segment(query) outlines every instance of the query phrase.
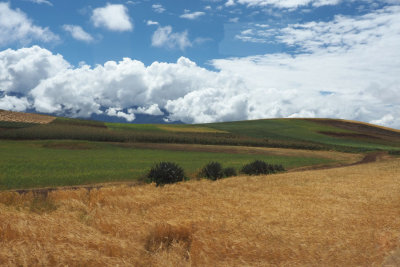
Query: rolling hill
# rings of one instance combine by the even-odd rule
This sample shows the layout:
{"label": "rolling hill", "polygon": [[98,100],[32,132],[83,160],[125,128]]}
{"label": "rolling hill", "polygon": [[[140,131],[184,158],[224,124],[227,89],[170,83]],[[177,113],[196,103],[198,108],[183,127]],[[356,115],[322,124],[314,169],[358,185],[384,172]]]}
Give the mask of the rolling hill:
{"label": "rolling hill", "polygon": [[[375,125],[359,122],[334,119],[270,119],[246,121],[188,125],[140,124],[107,123],[95,121],[46,116],[42,115],[11,112],[7,112],[8,116],[1,116],[5,111],[0,111],[0,139],[25,140],[65,139],[76,140],[99,141],[130,142],[169,143],[203,144],[218,145],[235,145],[292,148],[318,150],[333,150],[349,152],[362,152],[379,150],[395,152],[400,150],[400,131]],[[37,116],[36,120],[31,118]]]}
{"label": "rolling hill", "polygon": [[201,168],[210,161],[216,161],[239,171],[244,164],[257,159],[266,161],[272,164],[281,164],[290,171],[298,169],[321,168],[353,164],[362,160],[366,153],[383,153],[400,154],[400,131],[358,122],[324,119],[273,119],[189,125],[139,124],[106,123],[102,122],[5,111],[0,111],[0,190],[82,185],[111,182],[134,182],[142,178],[153,164],[160,161],[174,161],[184,168],[188,178],[197,179]]}
{"label": "rolling hill", "polygon": [[[0,265],[13,266],[57,265],[114,266],[270,266],[397,266],[400,260],[399,244],[400,158],[387,153],[398,154],[400,150],[400,131],[359,122],[325,119],[274,119],[191,125],[123,124],[4,112],[0,122]],[[198,178],[199,169],[210,161],[217,161],[238,171],[244,164],[256,159],[283,165],[288,171],[284,173],[255,176],[243,175],[214,181]],[[138,182],[153,163],[160,161],[173,161],[183,167],[190,181],[163,186]]]}

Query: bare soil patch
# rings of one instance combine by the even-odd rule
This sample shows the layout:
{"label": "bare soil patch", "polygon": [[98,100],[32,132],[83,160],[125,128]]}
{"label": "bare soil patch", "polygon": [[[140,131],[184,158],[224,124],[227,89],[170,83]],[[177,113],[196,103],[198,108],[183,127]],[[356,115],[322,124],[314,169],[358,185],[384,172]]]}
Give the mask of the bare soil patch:
{"label": "bare soil patch", "polygon": [[330,136],[337,137],[349,138],[353,138],[360,139],[358,138],[376,139],[382,139],[379,137],[375,136],[366,134],[348,133],[331,132],[325,131],[319,131],[319,133]]}
{"label": "bare soil patch", "polygon": [[10,111],[0,110],[0,121],[19,122],[30,123],[47,124],[53,121],[56,117],[46,115],[34,114],[30,113],[14,112]]}

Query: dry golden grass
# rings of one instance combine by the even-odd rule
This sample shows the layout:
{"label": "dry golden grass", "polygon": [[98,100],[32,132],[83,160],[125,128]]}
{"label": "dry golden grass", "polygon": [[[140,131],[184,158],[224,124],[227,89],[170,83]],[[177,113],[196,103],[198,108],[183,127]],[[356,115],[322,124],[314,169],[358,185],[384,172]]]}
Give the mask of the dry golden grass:
{"label": "dry golden grass", "polygon": [[0,110],[0,121],[18,122],[31,123],[47,124],[53,121],[56,117],[46,115],[34,114],[30,113],[12,112],[13,111]]}
{"label": "dry golden grass", "polygon": [[273,265],[294,266],[360,266],[381,265],[385,260],[389,264],[398,262],[388,256],[397,246],[400,233],[400,160],[393,159],[375,163],[325,170],[297,172],[260,177],[236,177],[215,182],[205,181],[193,181],[162,187],[151,185],[132,187],[109,187],[96,190],[57,191],[49,193],[47,198],[36,198],[31,194],[23,195],[7,192],[0,193],[0,264],[12,266],[53,266],[57,265],[84,266],[263,266]]}

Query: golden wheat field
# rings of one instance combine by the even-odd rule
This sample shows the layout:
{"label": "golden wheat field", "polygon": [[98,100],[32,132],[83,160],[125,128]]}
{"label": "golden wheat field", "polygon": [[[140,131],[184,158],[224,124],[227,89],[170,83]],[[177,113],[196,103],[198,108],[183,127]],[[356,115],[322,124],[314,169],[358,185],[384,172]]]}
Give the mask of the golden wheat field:
{"label": "golden wheat field", "polygon": [[400,228],[400,159],[391,159],[385,161],[335,169],[307,171],[255,177],[237,177],[215,181],[193,181],[161,187],[150,185],[132,187],[122,186],[88,190],[55,191],[44,197],[6,192],[0,193],[0,264],[7,266],[216,266],[358,266],[384,265],[396,266],[400,261],[396,254],[390,254],[399,246]]}

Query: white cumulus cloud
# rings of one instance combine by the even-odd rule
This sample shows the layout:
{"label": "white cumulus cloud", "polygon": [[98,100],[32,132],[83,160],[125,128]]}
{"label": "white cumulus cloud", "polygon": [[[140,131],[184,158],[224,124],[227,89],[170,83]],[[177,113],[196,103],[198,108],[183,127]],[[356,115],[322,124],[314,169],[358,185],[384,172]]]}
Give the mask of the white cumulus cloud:
{"label": "white cumulus cloud", "polygon": [[152,25],[158,25],[160,24],[156,21],[149,20],[145,23],[149,26]]}
{"label": "white cumulus cloud", "polygon": [[[281,117],[325,117],[351,119],[382,124],[386,126],[400,128],[400,7],[390,6],[366,15],[353,17],[337,17],[330,22],[320,22],[291,25],[274,33],[274,41],[289,45],[296,44],[297,53],[293,55],[281,53],[238,58],[217,59],[210,62],[215,70],[208,70],[181,56],[175,63],[155,62],[148,66],[139,61],[127,58],[118,62],[110,61],[102,65],[73,67],[60,56],[38,46],[14,50],[10,49],[0,52],[0,105],[17,109],[28,106],[38,111],[84,117],[103,113],[134,120],[134,114],[162,115],[164,110],[168,114],[166,120],[180,120],[187,123],[195,123]],[[160,43],[165,45],[168,38],[164,37]],[[165,35],[173,34],[172,27]],[[253,32],[249,31],[244,33],[249,35]]]}
{"label": "white cumulus cloud", "polygon": [[251,7],[258,6],[271,6],[279,8],[282,8],[295,9],[299,7],[311,5],[317,7],[327,5],[334,5],[338,4],[343,0],[237,0],[237,3],[246,5]]}
{"label": "white cumulus cloud", "polygon": [[160,26],[153,34],[152,39],[152,46],[157,47],[164,47],[169,49],[173,49],[178,48],[182,50],[183,50],[187,47],[193,46],[189,39],[188,37],[188,33],[187,31],[181,32],[173,32],[173,30],[171,26],[163,26],[165,27]]}
{"label": "white cumulus cloud", "polygon": [[109,116],[113,116],[117,117],[124,118],[126,121],[131,122],[135,120],[135,116],[132,112],[128,110],[128,113],[123,112],[121,108],[110,108],[105,111],[105,113]]}
{"label": "white cumulus cloud", "polygon": [[9,96],[6,95],[2,98],[0,98],[0,109],[12,111],[18,111],[22,112],[26,110],[26,109],[30,107],[30,104],[27,98],[25,97],[18,98],[18,97],[13,96]]}
{"label": "white cumulus cloud", "polygon": [[166,9],[160,4],[153,4],[152,6],[153,10],[157,13],[163,13]]}
{"label": "white cumulus cloud", "polygon": [[197,12],[190,12],[192,13],[188,12],[183,14],[179,17],[187,19],[192,20],[199,18],[201,16],[205,15],[205,12],[199,11],[195,11]]}
{"label": "white cumulus cloud", "polygon": [[81,26],[75,25],[63,25],[63,29],[71,34],[72,37],[77,40],[87,42],[92,42],[94,39],[90,34],[83,30]]}
{"label": "white cumulus cloud", "polygon": [[133,24],[130,17],[128,13],[128,9],[124,5],[120,4],[107,4],[106,6],[94,9],[92,14],[91,19],[95,27],[103,27],[109,30],[114,31],[129,31],[133,30]]}
{"label": "white cumulus cloud", "polygon": [[54,6],[53,5],[50,1],[46,0],[28,0],[28,1],[38,4],[45,4],[50,6]]}
{"label": "white cumulus cloud", "polygon": [[64,71],[70,67],[69,63],[63,59],[62,55],[55,55],[47,50],[36,46],[28,48],[23,48],[16,50],[8,49],[0,52],[0,91],[16,93],[29,94],[30,90],[38,85],[40,81],[44,80]]}
{"label": "white cumulus cloud", "polygon": [[153,104],[148,107],[141,107],[134,109],[128,109],[129,113],[141,114],[154,115],[164,115],[164,113],[162,112],[157,104]]}
{"label": "white cumulus cloud", "polygon": [[43,28],[39,26],[34,25],[31,19],[29,19],[25,13],[18,9],[13,9],[10,7],[10,3],[0,2],[0,46],[3,46],[14,43],[19,43],[25,46],[35,40],[43,42],[51,42],[59,40],[59,37],[47,28],[48,27]]}

